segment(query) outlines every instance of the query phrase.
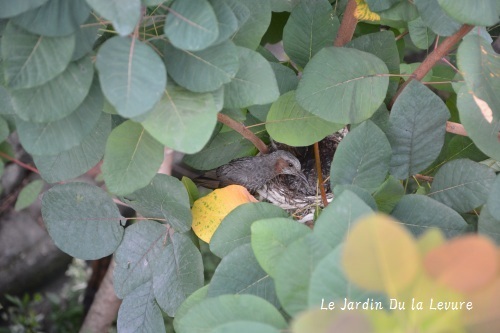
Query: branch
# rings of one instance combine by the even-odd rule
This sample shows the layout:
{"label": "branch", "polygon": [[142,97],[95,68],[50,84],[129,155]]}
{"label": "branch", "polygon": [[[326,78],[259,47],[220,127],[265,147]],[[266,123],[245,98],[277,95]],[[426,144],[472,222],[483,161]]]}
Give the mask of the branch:
{"label": "branch", "polygon": [[393,97],[389,105],[389,109],[391,109],[395,101],[400,94],[407,85],[414,79],[421,81],[423,78],[439,60],[449,53],[453,46],[457,43],[468,33],[473,29],[473,26],[464,24],[456,33],[446,39],[431,53],[430,53],[417,69],[413,72],[411,76],[406,82],[401,85],[396,93]]}
{"label": "branch", "polygon": [[348,2],[344,14],[343,18],[341,23],[335,40],[333,45],[337,47],[342,47],[352,39],[357,24],[357,20],[354,15],[356,10],[357,4],[355,0],[348,0]]}
{"label": "branch", "polygon": [[320,153],[319,146],[318,142],[314,142],[314,151],[318,181],[319,186],[322,200],[324,208],[325,207],[327,207],[328,203],[326,196],[325,187],[324,189],[322,170],[320,157]]}
{"label": "branch", "polygon": [[3,152],[0,152],[0,157],[4,158],[22,167],[35,173],[39,174],[39,171],[34,167],[30,165],[24,163],[8,155]]}
{"label": "branch", "polygon": [[247,128],[241,123],[234,120],[228,116],[219,112],[217,116],[218,121],[226,125],[242,135],[243,137],[247,139],[254,144],[254,145],[261,153],[266,154],[270,151],[269,150],[266,144],[251,131]]}

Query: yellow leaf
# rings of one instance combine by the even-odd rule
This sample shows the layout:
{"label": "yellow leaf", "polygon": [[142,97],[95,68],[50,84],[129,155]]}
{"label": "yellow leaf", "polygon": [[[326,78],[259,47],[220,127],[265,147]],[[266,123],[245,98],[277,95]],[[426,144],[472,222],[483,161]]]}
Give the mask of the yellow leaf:
{"label": "yellow leaf", "polygon": [[374,214],[363,218],[354,226],[345,243],[342,261],[346,277],[361,287],[369,290],[386,292],[390,296],[395,296],[413,281],[420,267],[421,261],[416,242],[409,233],[394,220],[388,216],[381,214]]}
{"label": "yellow leaf", "polygon": [[366,21],[370,21],[374,22],[376,21],[380,21],[380,17],[378,14],[371,11],[365,1],[366,0],[356,0],[357,6],[354,15],[356,19]]}
{"label": "yellow leaf", "polygon": [[209,194],[195,201],[192,208],[193,221],[192,228],[196,235],[205,242],[209,243],[212,236],[224,217],[231,211],[239,205],[250,202],[257,202],[257,200],[250,194],[246,188],[238,185],[231,185],[224,188],[215,190]]}

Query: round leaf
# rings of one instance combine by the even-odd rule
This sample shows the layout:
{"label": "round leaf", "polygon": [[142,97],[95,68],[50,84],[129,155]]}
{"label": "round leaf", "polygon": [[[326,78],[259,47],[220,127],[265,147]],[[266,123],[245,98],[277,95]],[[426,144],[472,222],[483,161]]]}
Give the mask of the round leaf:
{"label": "round leaf", "polygon": [[32,34],[18,27],[10,22],[3,32],[1,42],[2,46],[1,50],[3,61],[5,79],[7,86],[14,89],[29,88],[40,85],[54,78],[65,70],[71,59],[75,45],[75,36],[71,35],[63,37],[47,37]]}
{"label": "round leaf", "polygon": [[164,154],[164,147],[148,134],[141,125],[130,121],[126,121],[114,129],[109,136],[106,146],[105,154],[102,166],[102,171],[108,190],[113,193],[121,195],[128,194],[147,185],[155,175],[163,160]]}
{"label": "round leaf", "polygon": [[306,111],[296,102],[295,95],[295,91],[291,91],[279,97],[277,101],[272,104],[266,119],[266,129],[272,138],[276,141],[293,146],[307,146],[321,140],[330,134],[335,132],[344,127],[344,124],[337,124],[328,122]]}
{"label": "round leaf", "polygon": [[165,34],[173,45],[178,48],[191,51],[198,51],[206,48],[216,41],[219,34],[218,21],[213,9],[207,0],[191,0],[189,1],[175,1],[169,9],[169,13],[167,16],[164,30]]}
{"label": "round leaf", "polygon": [[345,274],[347,278],[359,286],[368,290],[385,292],[390,296],[396,295],[407,286],[414,278],[419,268],[420,259],[416,244],[408,232],[387,216],[379,214],[362,218],[351,231],[345,243],[342,261]]}
{"label": "round leaf", "polygon": [[162,60],[150,47],[134,38],[114,37],[105,42],[100,48],[97,54],[96,65],[99,72],[99,77],[104,94],[109,101],[116,109],[119,114],[125,117],[132,117],[141,115],[149,110],[159,101],[166,86],[166,71]]}
{"label": "round leaf", "polygon": [[497,176],[492,186],[491,191],[488,198],[487,205],[488,209],[492,216],[493,216],[498,220],[500,220],[500,176]]}
{"label": "round leaf", "polygon": [[126,36],[133,32],[135,27],[139,22],[141,15],[141,0],[109,0],[105,1],[97,0],[86,0],[89,5],[98,13],[103,17],[111,22],[113,26],[120,36]]}
{"label": "round leaf", "polygon": [[[381,105],[386,95],[389,78],[383,74],[388,74],[387,66],[378,58],[374,55],[353,49],[345,48],[327,47],[318,52],[311,60],[304,70],[303,75],[298,87],[296,98],[300,105],[310,112],[328,121],[345,124],[350,123],[358,123],[370,117]],[[346,68],[351,69],[346,72]]]}
{"label": "round leaf", "polygon": [[460,28],[461,24],[449,16],[441,7],[438,3],[438,0],[415,0],[414,2],[424,23],[434,31],[437,35],[448,36],[452,35]]}
{"label": "round leaf", "polygon": [[230,5],[238,18],[239,15],[239,27],[236,33],[233,35],[232,40],[235,44],[249,49],[254,50],[260,45],[261,41],[271,22],[271,9],[270,0],[254,0],[250,1],[234,0],[225,0]]}
{"label": "round leaf", "polygon": [[14,1],[4,0],[0,2],[0,18],[7,18],[16,16],[31,9],[39,7],[48,1],[46,0],[36,0],[18,1]]}
{"label": "round leaf", "polygon": [[480,206],[486,202],[492,185],[495,179],[495,174],[493,170],[487,166],[465,159],[458,159],[447,163],[441,167],[434,178],[431,191],[428,195],[434,199],[452,208],[460,213],[464,213]]}
{"label": "round leaf", "polygon": [[121,216],[116,206],[107,193],[95,186],[84,183],[69,183],[55,186],[42,195],[42,215],[48,232],[55,243],[60,249],[74,257],[87,260],[95,260],[106,256],[114,252],[122,240],[124,229],[120,224]]}
{"label": "round leaf", "polygon": [[496,0],[483,0],[479,2],[467,0],[437,0],[441,8],[449,15],[460,22],[472,25],[487,26],[493,25],[499,21],[498,9]]}
{"label": "round leaf", "polygon": [[17,115],[22,119],[26,121],[41,122],[49,122],[61,119],[72,113],[82,103],[89,92],[92,82],[94,71],[90,57],[85,57],[78,61],[70,63],[64,72],[42,85],[26,89],[15,90],[11,92],[12,102]]}
{"label": "round leaf", "polygon": [[17,211],[19,211],[30,206],[30,205],[36,201],[44,185],[43,181],[38,179],[31,182],[24,187],[19,194],[14,208]]}

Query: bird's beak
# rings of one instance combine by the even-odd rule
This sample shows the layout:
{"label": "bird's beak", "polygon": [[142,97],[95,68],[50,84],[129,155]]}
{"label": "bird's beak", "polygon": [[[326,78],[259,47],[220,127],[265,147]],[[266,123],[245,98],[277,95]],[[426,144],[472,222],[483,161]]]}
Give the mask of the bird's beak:
{"label": "bird's beak", "polygon": [[309,185],[309,183],[305,175],[300,171],[295,174],[295,175],[299,177],[299,178],[305,182],[305,184]]}

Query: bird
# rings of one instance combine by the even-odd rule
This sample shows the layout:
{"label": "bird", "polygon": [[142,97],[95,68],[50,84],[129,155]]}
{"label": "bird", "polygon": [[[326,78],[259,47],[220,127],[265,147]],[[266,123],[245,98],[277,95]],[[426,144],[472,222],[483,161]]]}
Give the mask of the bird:
{"label": "bird", "polygon": [[[308,183],[307,179],[301,170],[301,165],[298,159],[289,152],[282,150],[278,150],[268,154],[239,158],[232,160],[228,163],[206,173],[194,181],[198,184],[208,188],[223,187],[234,184],[243,186],[253,193],[260,189],[279,175],[291,175],[296,177],[307,185]],[[215,184],[214,179],[217,181]]]}

